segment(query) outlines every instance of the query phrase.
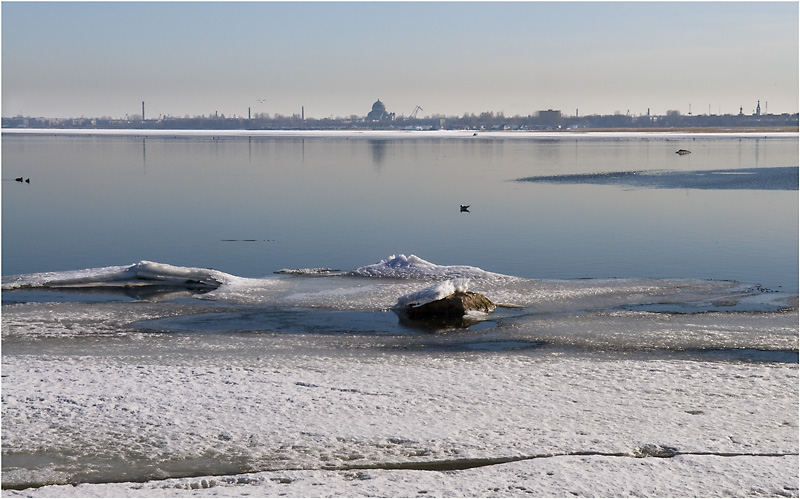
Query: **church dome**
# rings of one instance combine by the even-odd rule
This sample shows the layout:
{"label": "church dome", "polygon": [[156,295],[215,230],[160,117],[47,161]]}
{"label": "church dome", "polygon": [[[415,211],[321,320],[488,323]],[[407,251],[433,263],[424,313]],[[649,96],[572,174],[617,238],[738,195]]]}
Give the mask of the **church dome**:
{"label": "church dome", "polygon": [[372,110],[368,113],[366,117],[366,121],[390,121],[394,119],[394,113],[389,113],[387,112],[384,104],[378,99],[372,106]]}
{"label": "church dome", "polygon": [[380,100],[378,100],[373,104],[372,109],[373,112],[378,112],[382,113],[386,111],[385,106]]}

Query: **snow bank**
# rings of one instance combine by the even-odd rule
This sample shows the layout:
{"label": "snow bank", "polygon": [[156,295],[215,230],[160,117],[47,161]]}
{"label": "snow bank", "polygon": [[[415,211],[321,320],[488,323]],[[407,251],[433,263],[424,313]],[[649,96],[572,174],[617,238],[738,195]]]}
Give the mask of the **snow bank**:
{"label": "snow bank", "polygon": [[374,277],[407,279],[438,280],[460,278],[466,278],[487,280],[496,279],[515,279],[510,276],[488,272],[476,267],[457,265],[438,265],[427,261],[414,255],[408,256],[401,254],[391,256],[375,264],[360,267],[353,271],[352,275],[368,277]]}
{"label": "snow bank", "polygon": [[167,264],[145,261],[141,261],[130,268],[135,272],[136,279],[178,283],[182,282],[200,283],[215,287],[229,280],[229,275],[209,269],[205,269],[186,267],[181,267]]}
{"label": "snow bank", "polygon": [[35,273],[6,277],[2,278],[2,290],[6,291],[15,289],[47,287],[52,286],[61,286],[82,285],[101,282],[111,282],[129,280],[135,278],[134,266],[111,266],[106,267],[69,271]]}
{"label": "snow bank", "polygon": [[108,285],[124,283],[131,284],[135,283],[144,284],[151,282],[168,285],[196,285],[215,288],[224,283],[230,281],[233,276],[214,270],[188,267],[183,267],[143,260],[135,264],[127,266],[116,266],[86,269],[73,271],[51,272],[28,274],[3,278],[2,289],[7,290],[30,288],[84,287]]}

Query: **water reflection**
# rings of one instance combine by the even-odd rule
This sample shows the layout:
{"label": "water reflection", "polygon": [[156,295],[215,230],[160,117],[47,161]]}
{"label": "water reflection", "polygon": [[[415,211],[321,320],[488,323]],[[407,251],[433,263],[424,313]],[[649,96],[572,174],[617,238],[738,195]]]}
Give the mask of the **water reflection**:
{"label": "water reflection", "polygon": [[368,140],[369,147],[371,152],[373,165],[375,167],[376,171],[380,171],[381,167],[385,160],[388,145],[386,140]]}

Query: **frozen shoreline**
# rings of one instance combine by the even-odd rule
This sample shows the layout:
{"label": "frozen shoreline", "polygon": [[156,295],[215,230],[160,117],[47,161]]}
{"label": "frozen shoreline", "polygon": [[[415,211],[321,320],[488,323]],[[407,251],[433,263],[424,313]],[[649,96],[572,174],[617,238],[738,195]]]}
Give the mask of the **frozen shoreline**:
{"label": "frozen shoreline", "polygon": [[407,138],[415,139],[424,138],[460,138],[464,139],[479,138],[529,139],[544,138],[594,139],[605,138],[635,138],[678,139],[687,137],[698,138],[793,138],[800,137],[800,132],[766,131],[724,131],[714,130],[706,132],[681,130],[669,131],[604,131],[600,130],[544,131],[486,131],[464,130],[279,130],[213,130],[119,129],[68,129],[2,128],[2,134],[29,135],[57,135],[149,137],[270,137],[337,138],[390,138],[394,139]]}
{"label": "frozen shoreline", "polygon": [[[20,491],[3,490],[4,497],[277,495],[302,496],[609,496],[798,496],[798,368],[796,364],[615,360],[480,353],[431,356],[330,350],[328,354],[242,356],[226,351],[187,356],[179,349],[168,355],[124,356],[107,355],[73,356],[3,355],[4,487],[50,482],[83,484],[48,486]],[[432,466],[456,468],[467,461],[491,465],[451,471],[424,471]],[[227,471],[219,472],[219,458],[228,462]],[[39,452],[37,459],[22,456]]]}

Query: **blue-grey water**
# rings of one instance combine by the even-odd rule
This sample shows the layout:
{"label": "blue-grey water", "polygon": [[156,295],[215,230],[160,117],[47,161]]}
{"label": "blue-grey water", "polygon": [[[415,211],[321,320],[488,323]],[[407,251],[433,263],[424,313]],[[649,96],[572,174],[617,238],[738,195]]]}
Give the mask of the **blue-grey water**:
{"label": "blue-grey water", "polygon": [[[798,138],[664,136],[599,138],[576,137],[548,138],[419,138],[220,136],[188,137],[40,136],[3,134],[2,275],[99,267],[148,260],[190,267],[209,267],[240,276],[261,277],[279,269],[321,267],[350,270],[399,253],[416,255],[441,265],[471,265],[495,272],[530,278],[690,278],[732,280],[795,292],[798,287]],[[460,204],[470,205],[469,213],[459,212]],[[30,183],[14,182],[16,177],[30,178]],[[679,149],[691,150],[691,154],[677,155]]]}

